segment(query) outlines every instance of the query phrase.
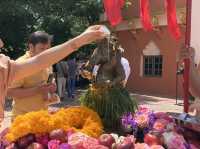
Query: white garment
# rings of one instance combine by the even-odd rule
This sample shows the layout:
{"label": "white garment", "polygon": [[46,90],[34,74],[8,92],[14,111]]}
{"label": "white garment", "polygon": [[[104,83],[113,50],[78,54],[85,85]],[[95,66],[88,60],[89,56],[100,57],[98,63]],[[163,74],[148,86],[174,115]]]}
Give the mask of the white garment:
{"label": "white garment", "polygon": [[66,78],[64,77],[58,77],[57,80],[58,94],[60,98],[63,98],[65,93],[66,85]]}
{"label": "white garment", "polygon": [[[130,75],[131,71],[131,70],[128,60],[126,58],[122,57],[121,59],[121,63],[124,69],[125,73],[125,81],[127,81]],[[96,77],[99,67],[101,66],[99,65],[95,65],[93,69],[93,75],[95,75]]]}
{"label": "white garment", "polygon": [[101,66],[99,65],[95,65],[93,69],[93,75],[96,76],[99,68]]}
{"label": "white garment", "polygon": [[123,67],[125,72],[125,77],[126,75],[125,80],[126,81],[127,81],[130,75],[131,71],[131,70],[128,60],[126,58],[122,57],[121,59],[121,63]]}

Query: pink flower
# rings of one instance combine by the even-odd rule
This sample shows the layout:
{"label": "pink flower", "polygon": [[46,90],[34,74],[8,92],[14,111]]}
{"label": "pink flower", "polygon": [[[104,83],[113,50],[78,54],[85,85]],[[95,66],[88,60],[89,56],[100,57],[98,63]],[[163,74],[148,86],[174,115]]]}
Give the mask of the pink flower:
{"label": "pink flower", "polygon": [[135,149],[150,149],[150,148],[147,144],[143,143],[138,143],[136,144],[135,145]]}
{"label": "pink flower", "polygon": [[165,149],[160,145],[154,145],[149,148],[151,149]]}
{"label": "pink flower", "polygon": [[168,149],[186,149],[186,148],[185,146],[186,142],[182,135],[180,135],[175,132],[166,132],[163,134],[164,138],[164,142],[166,146],[167,144]]}
{"label": "pink flower", "polygon": [[132,135],[130,135],[124,138],[124,142],[131,143],[135,144],[136,138]]}
{"label": "pink flower", "polygon": [[162,112],[158,112],[156,113],[155,114],[156,118],[159,119],[164,119],[170,122],[173,122],[172,116],[171,118],[167,113]]}
{"label": "pink flower", "polygon": [[190,148],[193,149],[198,149],[195,145],[191,144],[190,143]]}
{"label": "pink flower", "polygon": [[150,109],[144,106],[139,106],[139,107],[138,111],[142,113],[147,113],[151,112]]}
{"label": "pink flower", "polygon": [[48,134],[43,134],[45,135],[36,135],[36,141],[41,144],[45,146],[48,144],[49,140]]}
{"label": "pink flower", "polygon": [[166,125],[167,126],[169,122],[167,120],[163,119],[160,119],[156,120],[156,121],[153,126],[153,130],[154,129],[158,131],[161,132],[165,131],[163,130],[166,129]]}
{"label": "pink flower", "polygon": [[108,147],[101,145],[97,145],[93,146],[86,149],[110,149]]}
{"label": "pink flower", "polygon": [[100,145],[99,144],[98,140],[90,137],[88,137],[83,143],[83,147],[88,149],[91,148],[91,149],[95,147],[94,146]]}
{"label": "pink flower", "polygon": [[73,134],[69,136],[68,140],[68,144],[71,145],[72,148],[74,149],[78,148],[76,149],[87,149],[91,148],[92,149],[94,146],[99,145],[98,140],[94,138],[88,136],[82,133],[73,133]]}
{"label": "pink flower", "polygon": [[147,114],[140,114],[142,115],[137,115],[135,118],[135,120],[140,128],[143,128],[147,127],[149,119]]}
{"label": "pink flower", "polygon": [[48,149],[58,149],[60,145],[60,141],[58,140],[52,140],[48,142]]}
{"label": "pink flower", "polygon": [[72,129],[70,129],[66,132],[68,137],[72,135],[72,134],[76,132]]}
{"label": "pink flower", "polygon": [[75,148],[84,149],[83,144],[83,142],[89,137],[82,133],[77,132],[79,133],[75,133],[69,136],[68,140],[68,144],[71,145],[72,148]]}

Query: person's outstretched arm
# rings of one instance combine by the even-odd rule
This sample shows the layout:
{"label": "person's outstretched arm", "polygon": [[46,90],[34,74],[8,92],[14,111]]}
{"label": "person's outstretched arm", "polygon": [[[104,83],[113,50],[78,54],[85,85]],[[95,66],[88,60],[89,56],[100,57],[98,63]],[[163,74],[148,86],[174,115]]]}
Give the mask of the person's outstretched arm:
{"label": "person's outstretched arm", "polygon": [[90,27],[84,32],[80,35],[75,38],[68,41],[62,44],[51,48],[34,57],[31,58],[24,62],[16,62],[14,66],[14,70],[13,72],[15,73],[13,78],[14,82],[15,80],[19,80],[25,77],[35,73],[43,69],[52,65],[69,55],[73,52],[78,49],[82,46],[90,43],[96,40],[97,40],[101,39],[105,37],[105,33],[99,28],[102,26],[97,25],[96,26],[92,26]]}
{"label": "person's outstretched arm", "polygon": [[7,96],[19,99],[27,98],[33,96],[37,95],[39,93],[43,94],[42,93],[42,87],[38,86],[34,87],[26,88],[17,87],[19,88],[12,88],[8,89]]}

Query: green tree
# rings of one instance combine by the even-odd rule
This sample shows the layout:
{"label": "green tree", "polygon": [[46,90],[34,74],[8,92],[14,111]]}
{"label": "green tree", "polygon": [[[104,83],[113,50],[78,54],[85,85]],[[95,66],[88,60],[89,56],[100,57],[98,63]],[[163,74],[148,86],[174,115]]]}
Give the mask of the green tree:
{"label": "green tree", "polygon": [[[102,6],[100,2],[96,0],[43,0],[4,0],[6,1],[0,0],[0,36],[5,42],[6,46],[3,52],[14,58],[18,57],[19,55],[23,54],[27,38],[30,33],[37,30],[43,30],[53,35],[54,35],[54,44],[58,44],[79,34],[88,26],[95,23],[99,22],[99,16],[102,11]],[[93,46],[89,46],[82,48],[81,53],[87,53],[88,49],[93,48]]]}
{"label": "green tree", "polygon": [[34,25],[36,21],[34,17],[27,9],[20,5],[15,1],[9,1],[3,2],[5,1],[0,1],[0,38],[2,38],[5,43],[5,48],[1,51],[4,53],[8,55],[13,58],[15,58],[24,53],[25,47],[26,39],[30,32],[32,32],[34,29]]}

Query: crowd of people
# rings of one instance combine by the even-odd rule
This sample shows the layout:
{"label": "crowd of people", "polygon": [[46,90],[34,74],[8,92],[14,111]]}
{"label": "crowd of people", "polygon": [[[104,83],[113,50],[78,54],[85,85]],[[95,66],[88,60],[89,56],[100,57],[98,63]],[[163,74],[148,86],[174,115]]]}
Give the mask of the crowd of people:
{"label": "crowd of people", "polygon": [[57,79],[58,93],[59,97],[62,99],[64,99],[66,94],[66,88],[67,90],[67,95],[69,99],[74,99],[75,97],[75,89],[77,80],[80,74],[79,75],[78,61],[77,63],[76,58],[68,58],[68,59],[61,61],[60,62],[56,64],[55,69],[54,71],[56,75],[55,75]]}

